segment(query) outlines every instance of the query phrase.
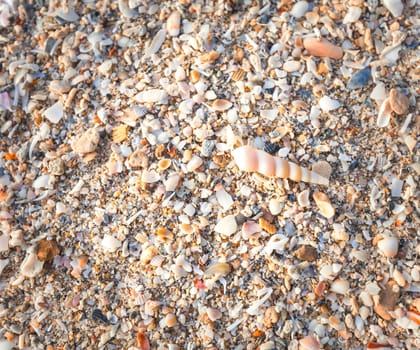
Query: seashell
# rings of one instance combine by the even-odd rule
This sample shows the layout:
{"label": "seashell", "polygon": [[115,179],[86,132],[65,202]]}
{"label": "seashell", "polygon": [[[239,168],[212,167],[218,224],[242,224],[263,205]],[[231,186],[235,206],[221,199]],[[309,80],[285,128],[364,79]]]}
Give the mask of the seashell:
{"label": "seashell", "polygon": [[397,89],[393,88],[390,92],[389,98],[390,102],[390,106],[393,111],[397,114],[402,115],[406,113],[408,111],[409,107],[409,98]]}
{"label": "seashell", "polygon": [[147,57],[157,53],[164,42],[166,37],[166,30],[164,29],[160,29],[162,30],[158,31],[147,48],[145,49],[144,53],[145,57]]}
{"label": "seashell", "polygon": [[264,253],[269,256],[270,255],[275,251],[282,252],[284,251],[285,247],[289,240],[289,238],[281,234],[275,234],[273,235],[272,235],[264,248]]}
{"label": "seashell", "polygon": [[[253,316],[259,314],[260,310],[259,309],[270,297],[273,291],[273,289],[271,288],[263,288],[260,292],[261,294],[260,295],[265,295],[260,299],[258,300],[251,304],[251,305],[246,311],[249,315]],[[266,293],[264,294],[262,294],[262,293]]]}
{"label": "seashell", "polygon": [[383,255],[389,258],[391,258],[395,256],[398,252],[399,243],[399,239],[397,237],[393,236],[384,236],[377,244],[380,251]]}
{"label": "seashell", "polygon": [[390,120],[392,109],[391,107],[389,98],[386,98],[382,103],[381,105],[378,113],[377,124],[378,127],[384,127],[388,126]]}
{"label": "seashell", "polygon": [[418,325],[420,325],[420,314],[413,310],[411,311],[407,311],[407,316],[406,314],[407,318],[408,318],[412,321],[413,321]]}
{"label": "seashell", "polygon": [[153,258],[153,257],[157,255],[158,251],[156,247],[154,246],[149,246],[144,249],[143,249],[141,253],[140,258],[141,263],[146,264],[150,262]]}
{"label": "seashell", "polygon": [[324,161],[318,161],[312,165],[312,171],[322,176],[327,179],[331,176],[332,171],[332,167],[331,166],[328,162]]}
{"label": "seashell", "polygon": [[62,95],[66,93],[70,90],[71,87],[69,82],[66,80],[52,80],[49,85],[49,91],[57,95]]}
{"label": "seashell", "polygon": [[288,60],[290,61],[286,61],[283,65],[283,70],[287,72],[294,72],[299,71],[301,67],[301,63],[298,61],[292,60]]}
{"label": "seashell", "polygon": [[336,242],[345,241],[345,242],[349,240],[349,235],[345,230],[344,225],[340,224],[333,224],[333,230],[332,237]]}
{"label": "seashell", "polygon": [[122,244],[121,241],[114,237],[108,234],[105,234],[103,240],[102,238],[101,244],[105,252],[110,252],[112,253],[116,251],[120,248]]}
{"label": "seashell", "polygon": [[308,11],[309,5],[306,1],[297,1],[299,2],[295,3],[291,11],[290,12],[291,15],[296,18],[300,18],[304,16],[307,11]]}
{"label": "seashell", "polygon": [[208,307],[206,310],[207,315],[212,322],[221,318],[222,317],[222,313],[218,310],[213,308]]}
{"label": "seashell", "polygon": [[[16,349],[16,343],[12,341],[6,340],[0,340],[0,350],[11,350]],[[0,12],[0,25],[6,26],[7,25],[3,25],[1,16],[2,17],[4,15],[8,16],[8,10],[2,10],[2,12]],[[4,23],[7,24],[8,24],[8,22]]]}
{"label": "seashell", "polygon": [[170,159],[164,158],[165,159],[161,159],[158,163],[158,166],[160,170],[164,170],[168,169],[171,165],[172,161]]}
{"label": "seashell", "polygon": [[186,168],[188,172],[192,172],[199,168],[203,163],[203,161],[199,156],[195,155],[194,155],[188,163],[187,162]]}
{"label": "seashell", "polygon": [[137,346],[139,349],[140,350],[150,350],[150,343],[147,336],[144,332],[138,331],[137,336]]}
{"label": "seashell", "polygon": [[385,84],[381,82],[378,82],[374,89],[373,89],[371,93],[370,98],[378,102],[379,101],[381,102],[385,100],[387,96],[386,91]]}
{"label": "seashell", "polygon": [[378,343],[368,342],[366,346],[366,349],[386,350],[392,350],[392,347],[387,344],[382,344]]}
{"label": "seashell", "polygon": [[335,59],[340,59],[343,55],[343,50],[339,47],[331,43],[325,39],[320,39],[312,37],[310,38],[304,38],[303,45],[310,55],[321,57],[327,57]]}
{"label": "seashell", "polygon": [[202,63],[210,63],[216,60],[220,57],[220,53],[214,50],[211,51],[199,57],[199,61]]}
{"label": "seashell", "polygon": [[231,195],[225,191],[225,190],[221,184],[220,183],[217,187],[215,194],[216,194],[216,198],[218,202],[223,208],[226,212],[233,204],[233,200]]}
{"label": "seashell", "polygon": [[200,74],[199,72],[195,70],[191,70],[190,75],[190,80],[193,84],[197,83],[200,79]]}
{"label": "seashell", "polygon": [[173,327],[177,325],[177,319],[174,313],[168,313],[165,317],[164,323],[166,327],[172,328]]}
{"label": "seashell", "polygon": [[259,225],[263,231],[268,232],[266,233],[272,234],[276,233],[277,229],[275,225],[272,224],[267,220],[262,217],[260,217],[259,220]]}
{"label": "seashell", "polygon": [[12,111],[11,106],[11,101],[8,93],[4,91],[0,93],[0,111],[5,110]]}
{"label": "seashell", "polygon": [[283,203],[278,200],[274,198],[271,198],[269,202],[269,210],[272,215],[276,215],[280,214],[280,213],[283,208]]}
{"label": "seashell", "polygon": [[9,263],[9,259],[0,259],[0,277],[4,269]]}
{"label": "seashell", "polygon": [[134,100],[140,103],[153,103],[166,104],[167,102],[168,94],[165,90],[161,89],[151,89],[149,90],[143,91],[134,96]]}
{"label": "seashell", "polygon": [[158,310],[158,309],[162,304],[162,302],[153,300],[147,300],[144,307],[145,309],[145,313],[148,315],[153,316],[154,312]]}
{"label": "seashell", "polygon": [[164,182],[163,184],[164,184],[166,191],[171,192],[175,190],[178,186],[181,178],[179,174],[175,173],[170,173],[167,178]]}
{"label": "seashell", "polygon": [[231,78],[233,81],[237,82],[243,80],[243,78],[246,76],[246,72],[242,69],[238,69],[238,70],[232,73]]}
{"label": "seashell", "polygon": [[169,35],[172,36],[178,36],[180,32],[180,30],[181,14],[176,10],[169,15],[169,16],[166,23],[166,31],[167,29]]}
{"label": "seashell", "polygon": [[224,99],[217,99],[213,101],[212,106],[213,110],[218,111],[223,111],[227,110],[231,108],[233,104],[229,101]]}
{"label": "seashell", "polygon": [[395,268],[392,276],[393,278],[400,287],[404,287],[406,285],[406,281],[404,276],[399,270]]}
{"label": "seashell", "polygon": [[333,217],[335,213],[335,210],[330,201],[327,195],[321,192],[315,192],[313,195],[314,200],[320,211],[320,214],[326,218],[329,219]]}
{"label": "seashell", "polygon": [[112,136],[113,142],[118,143],[120,143],[127,139],[127,135],[128,127],[127,125],[119,125],[121,126],[114,127],[112,131]]}
{"label": "seashell", "polygon": [[50,107],[44,111],[44,115],[50,122],[55,124],[57,123],[63,118],[64,114],[64,107],[61,101],[58,101]]}
{"label": "seashell", "polygon": [[323,96],[319,101],[319,105],[321,109],[325,112],[328,112],[339,108],[340,106],[340,102],[331,98],[328,96]]}
{"label": "seashell", "polygon": [[142,173],[141,178],[141,182],[144,183],[154,183],[160,180],[160,176],[157,172],[153,170],[149,171],[147,170],[143,170]]}
{"label": "seashell", "polygon": [[318,350],[320,349],[320,345],[319,342],[316,337],[312,335],[308,335],[300,340],[299,343],[299,350]]}
{"label": "seashell", "polygon": [[162,265],[165,259],[164,257],[160,255],[157,255],[155,256],[151,259],[150,264],[152,266],[158,267]]}
{"label": "seashell", "polygon": [[359,89],[364,87],[367,86],[369,79],[370,81],[371,75],[371,67],[367,67],[360,70],[351,77],[347,84],[347,88],[350,90]]}
{"label": "seashell", "polygon": [[327,293],[328,286],[327,282],[323,281],[321,281],[314,287],[314,291],[315,295],[316,295],[321,298],[325,297]]}
{"label": "seashell", "polygon": [[310,203],[309,198],[309,190],[305,190],[301,192],[300,192],[297,197],[298,202],[300,206],[305,207],[309,206]]}
{"label": "seashell", "polygon": [[170,268],[170,269],[176,278],[180,278],[188,276],[187,275],[187,273],[184,268],[175,264],[172,264]]}
{"label": "seashell", "polygon": [[60,249],[56,241],[52,240],[43,239],[39,241],[38,240],[37,249],[37,256],[40,261],[43,261],[52,262],[56,256],[60,253]]}
{"label": "seashell", "polygon": [[247,240],[248,239],[254,234],[260,232],[261,232],[261,228],[259,224],[258,224],[254,221],[246,221],[242,226],[242,238]]}
{"label": "seashell", "polygon": [[159,227],[156,232],[156,235],[161,241],[166,242],[173,239],[174,237],[173,233],[167,229],[163,227]]}
{"label": "seashell", "polygon": [[404,6],[401,0],[384,0],[382,1],[384,5],[391,13],[394,17],[398,17],[401,16],[404,9]]}
{"label": "seashell", "polygon": [[401,197],[404,181],[400,180],[400,179],[396,177],[392,179],[392,180],[390,188],[391,190],[391,197],[397,198]]}
{"label": "seashell", "polygon": [[49,174],[45,174],[40,176],[32,182],[32,187],[36,189],[46,188],[50,188],[50,181],[51,177]]}
{"label": "seashell", "polygon": [[100,139],[100,135],[98,130],[95,128],[89,128],[89,129],[85,131],[82,135],[74,140],[71,144],[73,151],[80,155],[82,155],[93,152],[96,150],[98,144]]}
{"label": "seashell", "polygon": [[260,114],[262,118],[269,119],[267,120],[273,121],[277,118],[278,114],[278,110],[276,109],[268,109],[266,110],[260,110]]}
{"label": "seashell", "polygon": [[348,291],[350,287],[350,285],[348,281],[341,279],[337,279],[332,282],[330,286],[330,291],[335,293],[344,295],[347,294]]}
{"label": "seashell", "polygon": [[343,24],[348,24],[356,22],[360,17],[362,13],[362,9],[359,7],[354,6],[350,6],[344,18],[343,19]]}
{"label": "seashell", "polygon": [[230,273],[231,269],[231,267],[229,263],[223,262],[218,262],[209,266],[204,272],[204,276],[210,276],[214,275],[219,276],[224,276]]}
{"label": "seashell", "polygon": [[220,220],[216,225],[214,229],[214,231],[221,234],[225,236],[230,236],[236,232],[237,228],[237,223],[234,215],[228,215]]}
{"label": "seashell", "polygon": [[236,164],[240,170],[250,172],[256,172],[269,177],[274,177],[287,178],[296,181],[301,181],[324,185],[328,185],[329,181],[325,178],[314,172],[308,170],[284,159],[272,156],[269,154],[263,151],[255,149],[249,146],[243,146],[234,150],[232,154]]}
{"label": "seashell", "polygon": [[55,13],[56,16],[63,20],[67,22],[74,22],[78,20],[79,18],[79,17],[75,10],[71,8],[67,7],[65,7],[65,10],[61,9],[57,10]]}
{"label": "seashell", "polygon": [[37,254],[33,253],[29,253],[25,258],[20,268],[21,274],[26,277],[32,278],[38,275],[42,270],[44,263],[43,261],[38,260]]}
{"label": "seashell", "polygon": [[111,60],[105,60],[104,62],[100,64],[97,68],[97,71],[101,74],[108,77],[109,73],[113,67],[114,62]]}

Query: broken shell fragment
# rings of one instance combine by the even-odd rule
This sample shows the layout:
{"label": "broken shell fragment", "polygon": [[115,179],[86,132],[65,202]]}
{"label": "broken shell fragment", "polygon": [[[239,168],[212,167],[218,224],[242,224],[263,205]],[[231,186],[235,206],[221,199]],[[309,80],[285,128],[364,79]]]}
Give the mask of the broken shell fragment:
{"label": "broken shell fragment", "polygon": [[87,130],[82,134],[82,135],[74,140],[71,145],[72,148],[77,154],[82,155],[93,152],[95,151],[99,142],[100,137],[99,132],[96,128],[91,128]]}
{"label": "broken shell fragment", "polygon": [[383,0],[383,3],[385,7],[389,10],[394,17],[398,17],[401,16],[404,9],[404,6],[401,0]]}
{"label": "broken shell fragment", "polygon": [[33,253],[30,253],[30,254],[26,256],[20,268],[21,272],[22,275],[26,277],[32,278],[38,275],[42,270],[44,263],[43,261],[38,260],[37,254]]}
{"label": "broken shell fragment", "polygon": [[383,101],[381,105],[378,113],[377,124],[378,127],[385,127],[389,124],[391,116],[392,109],[390,103],[390,99],[388,98]]}
{"label": "broken shell fragment", "polygon": [[335,210],[330,201],[327,195],[321,192],[315,192],[313,195],[314,200],[320,211],[321,215],[328,219],[332,218],[335,214]]}
{"label": "broken shell fragment", "polygon": [[318,350],[320,349],[320,345],[318,340],[312,335],[310,335],[303,338],[299,341],[299,350]]}
{"label": "broken shell fragment", "polygon": [[170,15],[167,20],[166,27],[166,29],[169,35],[172,36],[178,36],[180,32],[180,26],[181,16],[179,12],[175,10]]}
{"label": "broken shell fragment", "polygon": [[222,234],[226,236],[229,236],[235,233],[237,229],[237,225],[236,220],[234,215],[228,215],[220,220],[214,228],[215,232]]}
{"label": "broken shell fragment", "polygon": [[215,263],[208,267],[208,269],[204,272],[204,276],[206,276],[219,275],[224,276],[230,273],[231,269],[231,267],[229,263],[223,262],[217,262],[219,263]]}
{"label": "broken shell fragment", "polygon": [[408,111],[409,107],[409,100],[407,96],[397,89],[393,88],[395,89],[391,89],[389,97],[389,101],[391,109],[397,114],[402,115],[406,113]]}
{"label": "broken shell fragment", "polygon": [[385,236],[385,237],[381,239],[378,243],[378,247],[381,253],[387,257],[390,258],[394,257],[398,252],[399,241],[397,237],[393,236]]}
{"label": "broken shell fragment", "polygon": [[333,282],[332,283],[330,287],[330,291],[335,293],[344,295],[347,294],[348,291],[350,287],[350,285],[348,281],[342,279],[338,279]]}
{"label": "broken shell fragment", "polygon": [[246,221],[242,226],[242,238],[245,239],[249,239],[252,235],[256,233],[261,232],[261,228],[259,224],[253,221]]}
{"label": "broken shell fragment", "polygon": [[343,50],[339,47],[331,43],[325,39],[320,39],[312,37],[310,38],[305,38],[303,42],[304,47],[308,52],[311,55],[319,57],[327,57],[335,59],[340,59],[343,55]]}

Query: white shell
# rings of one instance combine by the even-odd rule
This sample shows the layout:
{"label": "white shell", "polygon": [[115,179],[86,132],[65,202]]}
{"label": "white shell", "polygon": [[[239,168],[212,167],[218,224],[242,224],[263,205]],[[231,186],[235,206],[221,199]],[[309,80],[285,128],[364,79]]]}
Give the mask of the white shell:
{"label": "white shell", "polygon": [[211,321],[214,321],[221,318],[222,317],[222,313],[218,310],[213,308],[207,308],[206,312],[208,316]]}
{"label": "white shell", "polygon": [[178,36],[180,32],[180,26],[181,16],[179,12],[175,10],[170,15],[167,20],[166,26],[166,30],[167,30],[169,35],[172,36]]}
{"label": "white shell", "polygon": [[147,183],[154,183],[160,180],[160,176],[157,172],[153,170],[149,171],[148,170],[144,170],[142,173],[141,180],[142,182]]}
{"label": "white shell", "polygon": [[281,211],[283,208],[283,206],[281,202],[274,198],[271,198],[269,202],[269,210],[272,215],[278,215]]}
{"label": "white shell", "polygon": [[170,192],[174,191],[177,187],[179,183],[180,179],[180,175],[179,175],[175,173],[170,173],[167,178],[164,182],[165,189]]}
{"label": "white shell", "polygon": [[50,186],[50,176],[49,174],[45,174],[40,176],[33,182],[32,187],[37,189],[42,188],[49,188]]}
{"label": "white shell", "polygon": [[343,24],[347,24],[356,22],[360,17],[362,12],[361,8],[359,7],[358,7],[353,6],[349,7],[348,11],[345,16],[343,20]]}
{"label": "white shell", "polygon": [[64,114],[63,109],[64,107],[61,101],[57,101],[57,102],[47,109],[45,110],[44,115],[51,123],[58,123],[62,118]]}
{"label": "white shell", "polygon": [[120,248],[122,244],[121,241],[112,236],[108,234],[105,234],[104,238],[102,239],[101,244],[104,249],[105,252],[114,252]]}
{"label": "white shell", "polygon": [[152,89],[144,91],[143,91],[134,96],[134,98],[137,102],[142,103],[156,103],[165,104],[167,101],[168,95],[166,91],[162,89]]}
{"label": "white shell", "polygon": [[401,16],[402,12],[403,12],[404,6],[401,0],[384,0],[382,1],[384,5],[391,13],[394,17],[398,17]]}
{"label": "white shell", "polygon": [[37,255],[34,253],[30,253],[30,254],[26,256],[20,268],[22,276],[29,277],[31,278],[37,276],[42,270],[44,263],[43,261],[38,260]]}
{"label": "white shell", "polygon": [[236,232],[237,228],[237,225],[236,220],[234,215],[228,215],[220,220],[214,228],[215,232],[222,234],[226,236],[229,236]]}
{"label": "white shell", "polygon": [[341,279],[337,279],[332,283],[330,287],[330,291],[335,293],[344,295],[347,294],[348,291],[350,287],[350,285],[348,281]]}
{"label": "white shell", "polygon": [[305,207],[309,206],[310,203],[309,198],[309,190],[305,189],[307,190],[304,190],[298,194],[297,199],[300,206]]}
{"label": "white shell", "polygon": [[144,53],[146,57],[151,55],[157,53],[165,40],[166,35],[166,31],[163,29],[161,29],[155,36],[152,40],[149,46],[146,48]]}
{"label": "white shell", "polygon": [[378,242],[378,247],[381,253],[387,257],[390,258],[394,257],[398,252],[399,241],[397,237],[393,236],[385,236],[383,239]]}
{"label": "white shell", "polygon": [[394,178],[392,181],[391,186],[391,196],[394,197],[401,197],[404,181],[403,181],[398,178]]}
{"label": "white shell", "polygon": [[233,200],[230,194],[226,192],[224,188],[222,186],[220,189],[216,190],[216,198],[218,202],[223,208],[226,212],[233,204]]}
{"label": "white shell", "polygon": [[0,276],[1,276],[3,269],[8,265],[9,261],[9,259],[4,259],[0,260]]}
{"label": "white shell", "polygon": [[378,113],[377,124],[378,127],[385,127],[389,124],[392,111],[389,98],[388,98],[383,101],[381,105]]}
{"label": "white shell", "polygon": [[298,1],[293,7],[291,11],[290,12],[291,15],[296,18],[299,18],[305,15],[306,12],[308,11],[309,5],[306,1]]}
{"label": "white shell", "polygon": [[333,99],[328,96],[323,96],[319,101],[319,105],[321,109],[325,112],[328,112],[339,108],[340,106],[340,105],[339,101]]}
{"label": "white shell", "polygon": [[375,100],[376,101],[384,101],[387,97],[386,91],[385,84],[381,82],[379,82],[372,91],[370,97],[370,98]]}
{"label": "white shell", "polygon": [[191,172],[195,170],[200,167],[203,163],[203,161],[199,156],[195,155],[194,155],[191,160],[187,163],[186,167],[188,172]]}

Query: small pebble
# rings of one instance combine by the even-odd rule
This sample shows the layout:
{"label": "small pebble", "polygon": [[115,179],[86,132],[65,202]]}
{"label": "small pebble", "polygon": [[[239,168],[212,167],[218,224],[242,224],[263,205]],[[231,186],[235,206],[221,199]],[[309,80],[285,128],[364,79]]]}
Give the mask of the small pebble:
{"label": "small pebble", "polygon": [[310,262],[314,261],[318,258],[317,249],[309,245],[302,245],[296,252],[296,257],[301,260]]}
{"label": "small pebble", "polygon": [[295,3],[291,11],[290,12],[291,15],[296,18],[300,18],[305,15],[306,12],[308,11],[309,5],[306,1],[299,1]]}
{"label": "small pebble", "polygon": [[71,146],[74,151],[78,154],[81,155],[93,152],[96,150],[98,144],[100,139],[100,135],[98,130],[95,128],[90,128],[72,142]]}

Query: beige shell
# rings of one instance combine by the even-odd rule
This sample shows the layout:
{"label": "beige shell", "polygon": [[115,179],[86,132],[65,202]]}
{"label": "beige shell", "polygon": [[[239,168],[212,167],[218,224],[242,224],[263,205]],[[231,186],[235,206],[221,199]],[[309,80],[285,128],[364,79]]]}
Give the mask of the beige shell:
{"label": "beige shell", "polygon": [[398,252],[399,241],[397,237],[393,236],[384,236],[378,243],[378,248],[382,254],[389,258],[391,258],[395,256]]}
{"label": "beige shell", "polygon": [[243,146],[234,150],[232,154],[236,164],[241,171],[253,172],[257,172],[266,176],[273,177],[287,178],[296,181],[300,181],[324,185],[328,185],[330,180],[314,172],[279,157],[275,157],[261,150],[255,149],[249,146]]}
{"label": "beige shell", "polygon": [[167,20],[166,27],[166,29],[169,35],[172,36],[178,36],[180,32],[180,28],[181,16],[179,12],[175,10],[170,15]]}
{"label": "beige shell", "polygon": [[212,108],[216,111],[223,111],[227,110],[232,107],[232,102],[229,101],[224,99],[215,99],[212,104]]}
{"label": "beige shell", "polygon": [[318,350],[320,349],[320,345],[318,340],[312,335],[310,335],[303,338],[299,341],[299,350]]}
{"label": "beige shell", "polygon": [[332,218],[335,214],[335,210],[326,194],[321,192],[314,192],[313,197],[318,208],[319,208],[320,212],[321,215],[328,219]]}

